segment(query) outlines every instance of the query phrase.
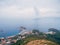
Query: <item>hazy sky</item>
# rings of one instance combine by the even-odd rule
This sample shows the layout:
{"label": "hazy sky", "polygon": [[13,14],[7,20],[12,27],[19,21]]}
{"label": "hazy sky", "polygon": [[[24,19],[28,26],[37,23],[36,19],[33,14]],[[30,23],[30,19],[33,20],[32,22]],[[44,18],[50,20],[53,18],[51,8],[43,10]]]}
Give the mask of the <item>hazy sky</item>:
{"label": "hazy sky", "polygon": [[36,7],[39,13],[39,17],[60,17],[60,0],[0,0],[0,19],[7,18],[26,18],[24,19],[28,18],[32,18],[35,17],[35,12],[34,8]]}

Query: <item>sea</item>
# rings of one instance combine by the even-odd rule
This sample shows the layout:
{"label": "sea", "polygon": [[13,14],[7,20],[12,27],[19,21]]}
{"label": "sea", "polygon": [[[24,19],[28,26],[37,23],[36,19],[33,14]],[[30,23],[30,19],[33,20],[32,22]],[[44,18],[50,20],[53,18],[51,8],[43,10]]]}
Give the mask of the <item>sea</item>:
{"label": "sea", "polygon": [[27,30],[31,30],[36,29],[42,32],[47,32],[49,28],[54,28],[60,30],[60,18],[44,18],[32,19],[24,19],[16,18],[18,19],[13,18],[9,19],[5,18],[6,19],[0,19],[0,37],[4,37],[5,36],[6,37],[16,35],[21,32],[20,29],[21,26],[26,27]]}

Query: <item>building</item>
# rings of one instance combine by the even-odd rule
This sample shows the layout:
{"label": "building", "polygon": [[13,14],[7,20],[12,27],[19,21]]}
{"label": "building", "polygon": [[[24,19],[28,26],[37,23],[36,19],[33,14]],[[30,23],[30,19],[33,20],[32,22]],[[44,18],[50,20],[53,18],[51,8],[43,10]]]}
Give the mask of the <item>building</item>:
{"label": "building", "polygon": [[47,32],[46,34],[55,34],[57,32],[49,31],[51,32]]}

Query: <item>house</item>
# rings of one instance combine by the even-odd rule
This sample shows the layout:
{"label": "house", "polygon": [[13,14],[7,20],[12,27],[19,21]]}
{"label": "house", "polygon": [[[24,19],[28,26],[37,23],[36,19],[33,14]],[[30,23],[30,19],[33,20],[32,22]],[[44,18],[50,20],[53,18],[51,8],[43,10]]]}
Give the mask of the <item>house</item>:
{"label": "house", "polygon": [[49,31],[51,32],[47,32],[46,34],[55,34],[57,32]]}

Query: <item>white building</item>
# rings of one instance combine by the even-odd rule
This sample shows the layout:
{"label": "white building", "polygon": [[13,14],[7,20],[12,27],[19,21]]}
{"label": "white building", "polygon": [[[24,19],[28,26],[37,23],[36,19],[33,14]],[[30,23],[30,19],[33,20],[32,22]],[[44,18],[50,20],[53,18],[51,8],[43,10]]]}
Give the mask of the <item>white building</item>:
{"label": "white building", "polygon": [[46,34],[55,34],[57,32],[49,31],[51,32],[47,32]]}

